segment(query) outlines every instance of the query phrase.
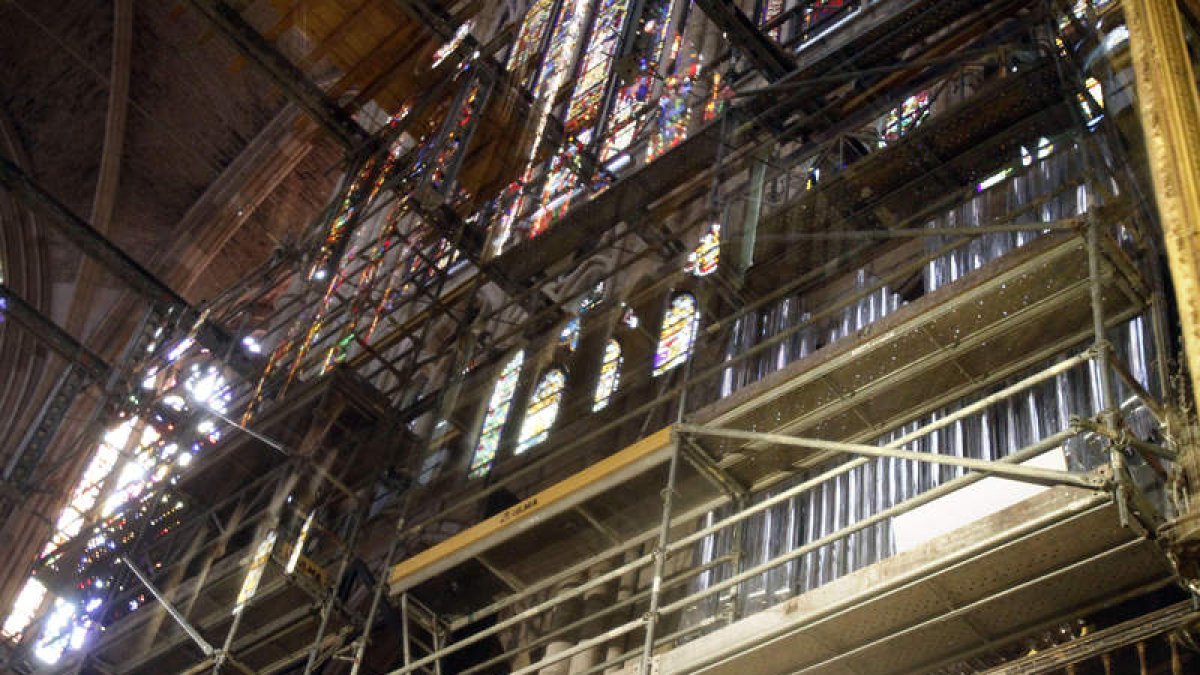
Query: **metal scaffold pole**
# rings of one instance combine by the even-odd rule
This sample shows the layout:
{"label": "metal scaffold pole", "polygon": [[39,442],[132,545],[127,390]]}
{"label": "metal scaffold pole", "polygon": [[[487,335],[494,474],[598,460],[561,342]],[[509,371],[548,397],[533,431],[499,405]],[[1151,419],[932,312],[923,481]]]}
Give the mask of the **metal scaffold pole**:
{"label": "metal scaffold pole", "polygon": [[350,562],[354,558],[358,537],[364,517],[361,506],[353,516],[351,531],[344,544],[344,553],[339,563],[338,571],[329,590],[321,611],[321,618],[319,626],[310,648],[304,670],[304,675],[310,675],[316,666],[330,618],[336,608],[338,592],[341,586]]}
{"label": "metal scaffold pole", "polygon": [[[1104,301],[1100,265],[1100,242],[1104,234],[1099,220],[1093,216],[1089,221],[1087,230],[1089,282],[1097,370],[1100,378],[1098,413],[1102,422],[1109,431],[1116,433],[1118,413],[1116,408],[1113,377],[1110,367],[1111,353],[1105,330]],[[1123,449],[1119,444],[1110,443],[1110,464],[1118,509],[1122,526],[1128,526],[1129,516],[1127,501],[1129,488],[1126,482],[1127,471]]]}
{"label": "metal scaffold pole", "polygon": [[127,567],[176,622],[192,641],[196,643],[206,657],[213,657],[217,651],[187,620],[171,602],[161,594],[159,590],[140,569],[136,566],[126,557],[122,556],[119,560]]}
{"label": "metal scaffold pole", "polygon": [[[362,629],[362,634],[356,644],[350,675],[356,675],[360,672],[370,638],[374,621],[383,600],[383,595],[387,582],[389,567],[400,546],[400,540],[398,536],[394,536],[384,559],[384,563],[372,595],[372,599]],[[404,612],[408,594],[404,594],[401,599],[404,621],[402,629],[404,635],[403,642],[406,658],[406,665],[409,650],[407,616]]]}
{"label": "metal scaffold pole", "polygon": [[[661,596],[670,536],[670,532],[679,462],[681,453],[681,440],[674,429],[671,433],[671,450],[666,483],[663,492],[663,506],[656,547],[653,553],[653,575],[648,609],[645,618],[645,632],[642,657],[639,663],[638,670],[639,675],[648,675],[651,671],[651,665],[661,602]],[[677,424],[683,423],[687,401],[687,391],[690,380],[694,355],[694,350],[688,357],[684,367],[682,388],[679,394],[676,415]]]}
{"label": "metal scaffold pole", "polygon": [[650,668],[661,599],[662,584],[668,552],[669,536],[680,448],[680,442],[677,436],[672,439],[671,457],[668,467],[667,483],[663,491],[663,508],[657,543],[653,555],[654,559],[651,591],[647,613],[643,654],[639,666],[639,675],[649,675]]}

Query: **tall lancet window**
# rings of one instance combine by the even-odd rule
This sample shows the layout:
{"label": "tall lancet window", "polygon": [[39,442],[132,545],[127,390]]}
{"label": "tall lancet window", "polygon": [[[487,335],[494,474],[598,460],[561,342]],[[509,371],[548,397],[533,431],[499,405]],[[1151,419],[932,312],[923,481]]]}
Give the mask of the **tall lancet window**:
{"label": "tall lancet window", "polygon": [[680,293],[673,298],[664,318],[654,361],[653,375],[658,376],[685,362],[690,354],[697,332],[699,321],[699,314],[695,297],[687,293]]}
{"label": "tall lancet window", "polygon": [[593,411],[603,410],[609,403],[611,398],[618,388],[619,384],[621,366],[623,361],[622,350],[619,342],[611,338],[606,344],[593,403]]}
{"label": "tall lancet window", "polygon": [[521,428],[520,435],[514,454],[520,454],[545,440],[556,418],[561,401],[565,384],[565,376],[562,370],[556,368],[547,372],[537,385]]}
{"label": "tall lancet window", "polygon": [[476,447],[469,466],[469,476],[473,478],[486,476],[490,471],[497,453],[502,432],[507,420],[513,396],[515,392],[524,358],[524,351],[518,351],[504,367],[494,387]]}

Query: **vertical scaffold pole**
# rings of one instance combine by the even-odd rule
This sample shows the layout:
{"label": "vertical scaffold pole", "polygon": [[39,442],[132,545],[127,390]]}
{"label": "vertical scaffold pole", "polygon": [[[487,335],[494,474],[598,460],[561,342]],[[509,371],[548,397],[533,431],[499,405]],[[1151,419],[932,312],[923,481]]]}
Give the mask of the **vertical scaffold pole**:
{"label": "vertical scaffold pole", "polygon": [[410,667],[412,658],[411,653],[411,644],[409,622],[409,597],[407,591],[401,595],[402,642],[402,648],[404,663],[405,667]]}
{"label": "vertical scaffold pole", "polygon": [[338,591],[343,581],[350,562],[353,559],[362,522],[364,518],[361,507],[354,513],[350,533],[344,545],[344,553],[340,561],[338,570],[321,611],[321,618],[319,626],[310,649],[304,671],[304,675],[310,675],[316,666],[330,618],[335,608]]}
{"label": "vertical scaffold pole", "polygon": [[[1087,242],[1089,273],[1090,296],[1093,324],[1095,357],[1097,367],[1092,371],[1097,373],[1100,379],[1098,408],[1102,421],[1110,432],[1116,433],[1118,414],[1110,365],[1111,354],[1110,345],[1106,337],[1100,259],[1100,246],[1103,233],[1099,219],[1093,215],[1088,218]],[[1129,515],[1126,501],[1128,488],[1125,482],[1126,470],[1123,448],[1115,443],[1110,443],[1110,466],[1116,491],[1116,499],[1122,527],[1127,527]]]}
{"label": "vertical scaffold pole", "polygon": [[649,675],[661,597],[662,580],[664,576],[671,517],[672,513],[678,462],[680,451],[679,440],[672,431],[671,455],[668,467],[667,483],[663,491],[663,509],[658,538],[654,553],[653,574],[649,604],[646,617],[646,624],[643,654],[639,666],[639,675]]}
{"label": "vertical scaffold pole", "polygon": [[[671,452],[668,468],[667,481],[663,491],[663,511],[654,556],[652,585],[647,613],[643,652],[638,669],[639,675],[648,675],[650,671],[661,597],[662,580],[664,576],[678,469],[681,449],[681,442],[676,431],[671,431]],[[684,367],[683,382],[679,397],[676,419],[677,424],[683,422],[687,403],[687,395],[695,352],[694,345]]]}
{"label": "vertical scaffold pole", "polygon": [[[371,602],[364,623],[361,635],[356,646],[350,675],[359,675],[372,629],[382,598],[387,582],[390,565],[398,550],[400,543],[398,534],[393,539],[385,558],[379,578],[376,583]],[[404,646],[407,657],[408,645],[407,634],[408,630],[406,613],[403,619]],[[407,603],[407,592],[401,598],[403,608]],[[406,666],[408,662],[406,657]]]}

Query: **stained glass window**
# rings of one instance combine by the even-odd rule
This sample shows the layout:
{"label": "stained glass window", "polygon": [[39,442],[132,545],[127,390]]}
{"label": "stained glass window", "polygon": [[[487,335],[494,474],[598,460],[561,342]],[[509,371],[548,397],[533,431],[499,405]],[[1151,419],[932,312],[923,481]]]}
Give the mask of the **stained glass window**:
{"label": "stained glass window", "polygon": [[556,418],[561,400],[565,383],[565,375],[561,369],[552,369],[545,374],[536,387],[520,431],[518,443],[515,449],[515,454],[520,454],[545,440]]}
{"label": "stained glass window", "polygon": [[83,638],[86,634],[86,628],[79,626],[75,620],[76,606],[63,598],[57,598],[45,622],[41,636],[34,647],[34,654],[42,663],[53,664],[58,662],[68,647],[78,648],[82,646]]}
{"label": "stained glass window", "polygon": [[674,296],[664,319],[655,356],[653,375],[658,376],[685,362],[689,356],[698,330],[699,314],[695,297],[690,294],[685,293]]}
{"label": "stained glass window", "polygon": [[508,71],[521,81],[522,86],[530,88],[534,71],[533,67],[541,50],[543,41],[550,24],[556,0],[535,0],[528,11],[507,64]]}
{"label": "stained glass window", "polygon": [[[766,25],[775,19],[783,12],[785,4],[785,0],[767,0],[762,7],[760,24]],[[775,26],[768,33],[772,38],[778,41],[781,35],[781,26]]]}
{"label": "stained glass window", "polygon": [[659,66],[674,7],[674,0],[647,0],[638,27],[633,34],[634,43],[629,51],[637,70],[617,92],[608,121],[605,146],[600,157],[606,161],[615,157],[630,147],[635,137],[642,108],[650,99],[654,89],[656,72]]}
{"label": "stained glass window", "polygon": [[510,410],[512,398],[515,392],[524,358],[524,352],[519,350],[504,367],[494,387],[477,444],[469,466],[469,476],[473,478],[486,476],[490,471],[498,450],[501,435]]}
{"label": "stained glass window", "polygon": [[[528,184],[536,177],[539,163],[535,161],[551,114],[560,91],[568,82],[574,70],[575,56],[584,31],[587,13],[587,0],[566,0],[562,5],[533,90],[535,110],[532,139],[525,170],[514,194],[514,198],[501,215],[497,233],[491,245],[494,253],[500,253],[509,241],[519,220],[525,216],[530,205],[520,187]],[[527,237],[536,237],[550,222],[539,199],[532,204],[535,211],[533,221],[523,226]],[[530,24],[540,6],[540,2],[527,14],[526,25]]]}
{"label": "stained glass window", "polygon": [[845,10],[849,8],[851,4],[845,0],[812,0],[809,5],[804,11],[804,29],[806,34],[810,34],[830,24]]}
{"label": "stained glass window", "polygon": [[636,329],[640,325],[640,321],[636,313],[629,307],[625,307],[622,316],[622,323],[627,327],[631,329]]}
{"label": "stained glass window", "polygon": [[580,321],[578,317],[572,317],[564,326],[559,335],[559,346],[565,347],[572,352],[577,349],[580,335]]}
{"label": "stained glass window", "polygon": [[460,25],[453,37],[435,52],[433,56],[432,68],[435,68],[443,62],[463,41],[470,32],[472,25],[472,21],[467,21]]}
{"label": "stained glass window", "polygon": [[23,633],[33,621],[47,594],[47,590],[44,584],[31,576],[26,582],[16,599],[9,615],[0,629],[0,637],[15,641],[20,639]]}
{"label": "stained glass window", "polygon": [[1078,100],[1088,127],[1093,129],[1104,116],[1104,101],[1102,84],[1094,77],[1088,77],[1085,83],[1086,95],[1082,92],[1078,94]]}
{"label": "stained glass window", "polygon": [[565,132],[569,141],[554,159],[542,190],[541,206],[532,226],[534,233],[544,231],[551,221],[565,213],[570,204],[572,190],[576,184],[574,177],[581,174],[580,155],[592,142],[611,66],[626,14],[627,0],[600,0],[590,38],[587,44],[570,103],[565,118]]}
{"label": "stained glass window", "polygon": [[1041,137],[1038,143],[1036,156],[1038,160],[1043,160],[1050,156],[1055,150],[1055,146],[1047,137]]}
{"label": "stained glass window", "polygon": [[588,293],[584,295],[579,304],[579,310],[581,314],[586,313],[593,309],[603,301],[607,290],[607,285],[605,281],[599,281]]}
{"label": "stained glass window", "polygon": [[726,97],[723,91],[721,74],[715,70],[710,73],[711,79],[711,84],[708,98],[703,110],[703,121],[708,122],[713,120],[725,111]]}
{"label": "stained glass window", "polygon": [[720,243],[720,223],[713,223],[701,238],[697,247],[690,255],[684,270],[698,277],[708,276],[716,271],[719,265]]}
{"label": "stained glass window", "polygon": [[925,119],[929,111],[930,101],[928,92],[920,92],[909,97],[898,107],[890,111],[885,119],[884,126],[881,136],[881,146],[894,142],[908,133]]}
{"label": "stained glass window", "polygon": [[[647,159],[653,159],[679,144],[687,137],[691,116],[691,109],[689,103],[701,65],[699,60],[694,60],[683,72],[666,77],[663,94],[659,100],[658,123],[657,133],[652,137],[647,152]],[[678,48],[681,37],[677,35],[675,48]]]}
{"label": "stained glass window", "polygon": [[606,345],[593,402],[593,411],[603,410],[609,403],[611,398],[618,388],[623,357],[620,343],[614,339],[610,339]]}

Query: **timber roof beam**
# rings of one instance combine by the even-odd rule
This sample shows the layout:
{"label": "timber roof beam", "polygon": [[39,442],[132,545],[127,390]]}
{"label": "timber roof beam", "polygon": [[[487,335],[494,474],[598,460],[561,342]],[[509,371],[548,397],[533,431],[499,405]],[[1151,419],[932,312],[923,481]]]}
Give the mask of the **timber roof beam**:
{"label": "timber roof beam", "polygon": [[296,66],[241,17],[239,13],[221,0],[189,0],[191,4],[231,41],[234,46],[268,75],[290,100],[294,102],[348,149],[353,151],[368,142],[369,134],[343,109],[332,100]]}

